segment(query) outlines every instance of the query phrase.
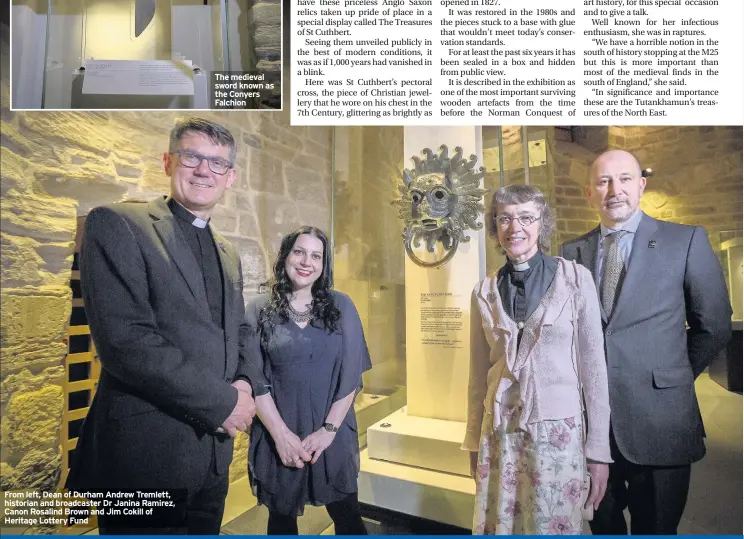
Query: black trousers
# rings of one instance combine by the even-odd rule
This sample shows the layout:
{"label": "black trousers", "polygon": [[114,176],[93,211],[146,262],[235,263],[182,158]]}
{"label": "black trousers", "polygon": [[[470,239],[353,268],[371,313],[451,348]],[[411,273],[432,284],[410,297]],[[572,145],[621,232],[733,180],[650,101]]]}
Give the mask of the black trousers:
{"label": "black trousers", "polygon": [[631,463],[622,456],[611,432],[611,455],[614,463],[610,465],[610,470],[607,491],[590,524],[593,535],[627,535],[627,528],[623,510],[627,507],[630,513],[631,535],[675,535],[686,504],[690,480],[691,466],[648,466]]}
{"label": "black trousers", "polygon": [[175,518],[165,519],[158,515],[158,508],[154,509],[153,516],[148,523],[141,517],[121,516],[98,516],[99,535],[146,535],[155,534],[170,535],[174,534],[205,535],[219,535],[229,483],[228,473],[217,475],[214,460],[200,489],[195,492],[189,492],[186,498],[180,505],[180,511],[176,512]]}
{"label": "black trousers", "polygon": [[[330,503],[326,505],[326,509],[334,523],[336,535],[368,535],[362,520],[357,493],[354,493],[339,501]],[[269,515],[267,535],[298,535],[297,517],[293,516],[283,515],[270,511]]]}

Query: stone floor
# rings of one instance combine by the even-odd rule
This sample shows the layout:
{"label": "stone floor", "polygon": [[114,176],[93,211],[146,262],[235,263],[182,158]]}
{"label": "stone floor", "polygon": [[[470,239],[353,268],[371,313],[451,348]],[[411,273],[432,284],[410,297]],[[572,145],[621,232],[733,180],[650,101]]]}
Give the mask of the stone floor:
{"label": "stone floor", "polygon": [[[693,466],[689,499],[679,530],[680,534],[742,534],[742,395],[727,391],[704,374],[695,382],[707,434],[707,456]],[[462,533],[462,531],[381,511],[367,511],[369,532],[381,534],[409,534],[420,533],[435,534]],[[247,480],[243,478],[230,486],[223,523],[227,523],[255,507],[255,498],[251,495]],[[333,534],[333,529],[331,524],[321,534]],[[19,529],[0,531],[1,532],[22,533]],[[97,530],[90,530],[88,534],[96,534]],[[72,529],[67,531],[71,534],[75,533]]]}
{"label": "stone floor", "polygon": [[742,475],[742,395],[729,392],[711,380],[707,374],[702,374],[695,384],[707,435],[707,453],[705,458],[693,465],[689,497],[686,509],[679,530],[683,534],[742,534]]}
{"label": "stone floor", "polygon": [[[708,374],[702,374],[696,382],[696,388],[707,433],[707,455],[703,460],[693,465],[690,492],[686,509],[679,530],[680,534],[722,534],[741,535],[743,530],[742,520],[743,478],[742,459],[742,395],[727,391],[709,378]],[[388,534],[403,534],[424,533],[431,534],[462,533],[462,531],[389,513],[382,511],[366,512],[368,529],[371,533]],[[235,514],[240,514],[240,506],[244,504],[247,485],[241,481],[232,485],[225,522]],[[332,524],[323,534],[333,534]],[[585,533],[590,533],[587,526]]]}

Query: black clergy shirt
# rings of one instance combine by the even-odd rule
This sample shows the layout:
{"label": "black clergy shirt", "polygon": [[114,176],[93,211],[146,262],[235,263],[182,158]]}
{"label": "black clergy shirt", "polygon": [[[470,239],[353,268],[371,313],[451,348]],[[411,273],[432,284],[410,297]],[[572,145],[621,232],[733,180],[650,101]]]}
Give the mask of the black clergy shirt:
{"label": "black clergy shirt", "polygon": [[[557,271],[558,263],[554,257],[546,256],[539,250],[534,256],[524,263],[516,264],[509,260],[498,272],[497,285],[504,309],[509,317],[520,326],[535,311],[551,284]],[[521,340],[522,328],[520,327],[518,341]]]}
{"label": "black clergy shirt", "polygon": [[167,203],[174,216],[179,228],[184,235],[190,248],[194,255],[198,266],[201,268],[210,312],[214,323],[219,327],[224,329],[224,311],[223,280],[217,247],[208,226],[208,222],[198,218],[173,199],[169,198]]}

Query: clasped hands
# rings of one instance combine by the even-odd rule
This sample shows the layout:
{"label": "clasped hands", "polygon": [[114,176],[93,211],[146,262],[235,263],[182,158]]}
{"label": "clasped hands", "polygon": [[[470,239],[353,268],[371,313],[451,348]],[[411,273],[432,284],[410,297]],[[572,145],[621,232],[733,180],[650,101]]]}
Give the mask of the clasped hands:
{"label": "clasped hands", "polygon": [[246,431],[250,425],[256,413],[255,401],[252,397],[252,389],[249,383],[243,380],[238,380],[230,384],[238,390],[238,400],[232,412],[217,431],[220,433],[228,432],[226,433],[233,438],[237,436],[238,431]]}
{"label": "clasped hands", "polygon": [[287,429],[280,438],[280,440],[275,440],[278,455],[284,465],[290,467],[303,468],[306,463],[315,464],[318,460],[323,452],[332,442],[335,437],[335,433],[327,431],[322,427],[302,440],[295,434]]}

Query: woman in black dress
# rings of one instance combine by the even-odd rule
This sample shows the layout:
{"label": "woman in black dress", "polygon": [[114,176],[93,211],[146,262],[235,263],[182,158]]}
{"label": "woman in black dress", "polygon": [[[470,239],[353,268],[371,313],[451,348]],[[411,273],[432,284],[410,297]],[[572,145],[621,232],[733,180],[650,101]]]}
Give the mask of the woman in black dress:
{"label": "woman in black dress", "polygon": [[326,235],[315,227],[303,227],[284,237],[274,268],[274,275],[270,293],[256,298],[248,306],[246,315],[250,333],[242,342],[251,348],[247,355],[259,364],[260,379],[251,380],[258,416],[252,425],[249,455],[249,478],[258,502],[269,509],[268,534],[298,534],[297,516],[302,515],[306,504],[326,506],[338,534],[366,534],[361,518],[357,496],[357,479],[359,471],[359,453],[357,424],[352,402],[362,385],[362,374],[371,364],[359,316],[349,296],[333,290],[331,255]]}

